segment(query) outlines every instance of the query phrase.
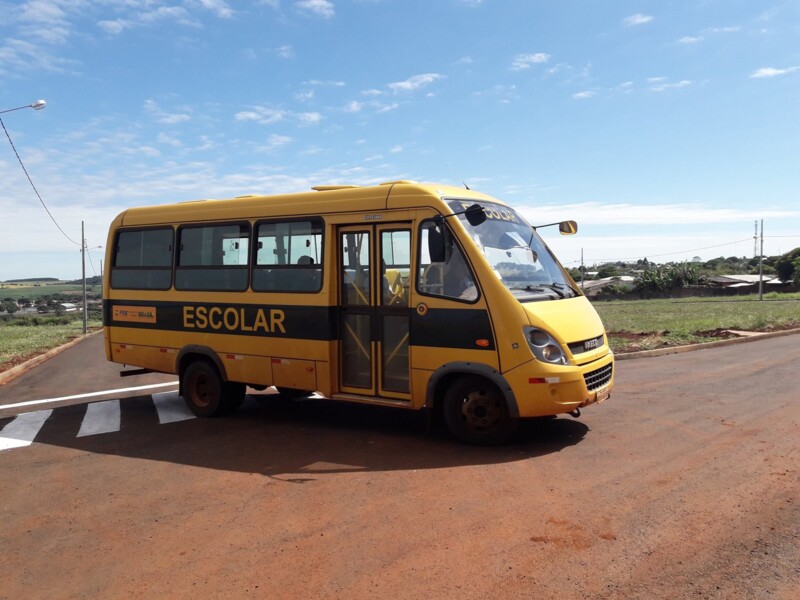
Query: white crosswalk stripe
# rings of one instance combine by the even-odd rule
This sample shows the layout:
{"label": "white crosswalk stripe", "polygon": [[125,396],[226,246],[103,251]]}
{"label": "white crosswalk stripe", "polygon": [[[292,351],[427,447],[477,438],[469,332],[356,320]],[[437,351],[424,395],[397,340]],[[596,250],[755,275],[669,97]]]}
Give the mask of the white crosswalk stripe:
{"label": "white crosswalk stripe", "polygon": [[176,392],[165,392],[152,395],[153,402],[157,410],[160,424],[177,422],[195,418],[195,415],[189,410],[181,396]]}
{"label": "white crosswalk stripe", "polygon": [[120,430],[121,417],[120,404],[119,400],[110,400],[106,401],[88,404],[86,414],[83,420],[77,437],[82,437],[106,433],[115,432]]}
{"label": "white crosswalk stripe", "polygon": [[[47,409],[18,415],[0,429],[0,451],[30,446],[35,440],[45,423],[57,409]],[[85,413],[76,437],[85,437],[120,431],[123,414],[122,403],[119,398],[87,404]],[[175,423],[196,418],[186,405],[181,396],[176,391],[153,394],[151,398],[161,424]]]}
{"label": "white crosswalk stripe", "polygon": [[18,416],[4,427],[0,433],[0,451],[28,446],[30,446],[46,421],[52,413],[52,409],[23,414]]}

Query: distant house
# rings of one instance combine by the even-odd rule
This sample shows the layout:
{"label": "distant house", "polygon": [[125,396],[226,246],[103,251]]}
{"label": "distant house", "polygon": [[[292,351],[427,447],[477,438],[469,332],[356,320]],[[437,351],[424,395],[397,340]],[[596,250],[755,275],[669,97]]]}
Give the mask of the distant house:
{"label": "distant house", "polygon": [[67,313],[72,312],[77,312],[81,311],[81,307],[80,307],[73,303],[60,303],[60,307]]}
{"label": "distant house", "polygon": [[584,281],[582,285],[579,281],[579,287],[581,287],[587,297],[591,297],[599,295],[603,289],[611,285],[632,288],[634,287],[635,278],[631,276],[616,276],[601,279]]}
{"label": "distant house", "polygon": [[[714,276],[709,278],[709,284],[716,287],[727,288],[740,288],[758,285],[761,276],[746,274],[740,275],[728,275]],[[780,280],[770,275],[766,275],[762,277],[764,285],[781,285]]]}

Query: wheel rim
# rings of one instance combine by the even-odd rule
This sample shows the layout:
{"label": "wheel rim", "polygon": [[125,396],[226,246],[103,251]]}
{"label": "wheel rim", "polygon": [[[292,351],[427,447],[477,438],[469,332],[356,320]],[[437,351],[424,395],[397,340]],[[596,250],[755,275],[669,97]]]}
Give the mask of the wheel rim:
{"label": "wheel rim", "polygon": [[501,401],[496,395],[482,389],[476,389],[467,393],[462,400],[461,409],[461,415],[464,423],[471,431],[482,432],[492,431],[502,424],[505,415]]}
{"label": "wheel rim", "polygon": [[211,403],[213,392],[210,388],[212,387],[209,377],[203,374],[197,374],[190,380],[190,386],[192,402],[197,406],[203,408],[208,407]]}

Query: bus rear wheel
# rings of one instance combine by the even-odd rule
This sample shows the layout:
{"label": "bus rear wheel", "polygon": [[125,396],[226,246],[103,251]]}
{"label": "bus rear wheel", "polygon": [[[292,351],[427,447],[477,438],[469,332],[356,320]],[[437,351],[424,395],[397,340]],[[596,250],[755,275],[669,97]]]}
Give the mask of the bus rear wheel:
{"label": "bus rear wheel", "polygon": [[508,441],[517,430],[518,420],[510,416],[505,399],[496,386],[487,380],[480,377],[469,376],[458,379],[447,389],[443,399],[443,416],[449,430],[456,438],[468,444],[481,445],[497,445]]}
{"label": "bus rear wheel", "polygon": [[198,360],[193,362],[187,367],[182,376],[182,387],[184,400],[191,411],[196,415],[202,417],[210,417],[221,416],[232,413],[242,404],[245,394],[245,384],[230,382],[224,382],[215,367],[205,360]]}

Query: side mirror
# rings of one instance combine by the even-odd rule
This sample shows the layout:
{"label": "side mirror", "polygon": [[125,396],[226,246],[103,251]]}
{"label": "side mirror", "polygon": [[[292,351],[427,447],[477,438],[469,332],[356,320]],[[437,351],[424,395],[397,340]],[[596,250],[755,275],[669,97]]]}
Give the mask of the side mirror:
{"label": "side mirror", "polygon": [[480,205],[476,203],[468,207],[464,212],[466,218],[470,225],[477,226],[485,222],[487,218],[486,214],[484,210]]}
{"label": "side mirror", "polygon": [[577,233],[578,227],[577,222],[573,220],[559,222],[559,230],[560,234],[565,235],[572,235]]}
{"label": "side mirror", "polygon": [[436,227],[428,228],[428,251],[432,263],[441,263],[446,261],[446,253],[443,229],[443,224]]}

